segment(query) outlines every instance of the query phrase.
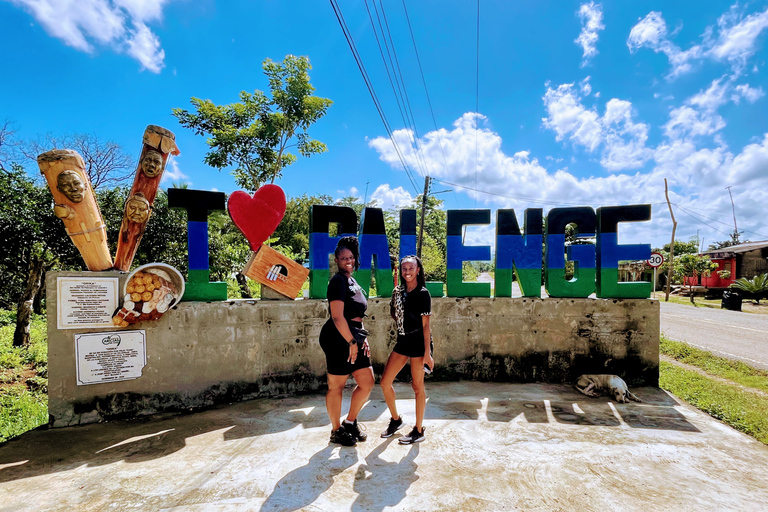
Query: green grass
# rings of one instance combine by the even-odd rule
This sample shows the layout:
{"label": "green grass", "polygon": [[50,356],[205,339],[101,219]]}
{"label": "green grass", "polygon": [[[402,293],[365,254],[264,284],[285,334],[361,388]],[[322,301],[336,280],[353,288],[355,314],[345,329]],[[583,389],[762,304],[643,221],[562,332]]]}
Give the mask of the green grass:
{"label": "green grass", "polygon": [[0,389],[0,444],[14,437],[48,422],[47,395],[41,391],[31,392],[23,385],[17,385]]}
{"label": "green grass", "polygon": [[755,388],[768,393],[768,371],[756,369],[743,363],[716,356],[706,351],[695,348],[681,342],[672,341],[662,337],[660,345],[660,352],[680,362],[695,366],[703,370],[708,374],[724,378],[745,386]]}
{"label": "green grass", "polygon": [[661,362],[660,369],[660,386],[685,401],[738,430],[750,435],[768,446],[768,398],[753,392],[703,376],[696,372],[684,369],[669,363]]}
{"label": "green grass", "polygon": [[31,341],[28,347],[13,347],[12,343],[15,326],[15,313],[6,311],[0,311],[0,443],[48,422],[47,399],[47,331],[45,315],[33,316],[30,328]]}
{"label": "green grass", "polygon": [[[695,297],[692,304],[689,297],[670,295],[668,302],[673,303],[687,305],[697,307],[701,307],[721,309],[721,299],[705,299],[702,297]],[[657,291],[655,297],[657,299],[663,301],[665,300],[665,295],[663,292]]]}

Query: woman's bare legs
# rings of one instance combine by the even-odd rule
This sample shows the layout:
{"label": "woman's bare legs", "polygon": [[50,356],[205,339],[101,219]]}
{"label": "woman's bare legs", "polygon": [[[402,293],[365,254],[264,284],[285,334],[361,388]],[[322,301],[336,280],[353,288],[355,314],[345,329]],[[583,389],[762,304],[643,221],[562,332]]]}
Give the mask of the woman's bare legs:
{"label": "woman's bare legs", "polygon": [[332,424],[332,428],[334,431],[339,429],[341,420],[340,421],[342,402],[342,392],[349,376],[347,375],[335,375],[327,374],[328,390],[326,396],[326,406],[328,414]]}
{"label": "woman's bare legs", "polygon": [[393,384],[395,378],[409,360],[407,356],[393,352],[389,356],[382,376],[380,384],[383,394],[391,415],[392,419],[399,419],[399,415],[396,406],[396,396]]}
{"label": "woman's bare legs", "polygon": [[423,432],[423,425],[422,424],[425,412],[426,400],[426,395],[424,383],[424,357],[420,357],[418,358],[411,358],[411,365],[412,387],[415,393],[416,425],[415,423],[416,428],[419,432]]}
{"label": "woman's bare legs", "polygon": [[375,384],[375,380],[372,366],[354,371],[352,374],[357,384],[352,394],[350,409],[346,419],[350,422],[354,422],[358,414],[366,402]]}

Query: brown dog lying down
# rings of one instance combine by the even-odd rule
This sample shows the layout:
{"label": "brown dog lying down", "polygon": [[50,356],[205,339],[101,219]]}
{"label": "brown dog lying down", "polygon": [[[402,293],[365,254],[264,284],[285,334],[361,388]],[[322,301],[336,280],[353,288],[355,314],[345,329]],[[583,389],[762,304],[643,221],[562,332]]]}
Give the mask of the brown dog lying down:
{"label": "brown dog lying down", "polygon": [[627,386],[623,379],[615,375],[609,374],[586,374],[580,376],[575,385],[576,389],[585,395],[592,397],[598,397],[596,391],[600,391],[614,397],[617,402],[622,403],[628,403],[629,399],[639,402],[643,402],[629,391]]}

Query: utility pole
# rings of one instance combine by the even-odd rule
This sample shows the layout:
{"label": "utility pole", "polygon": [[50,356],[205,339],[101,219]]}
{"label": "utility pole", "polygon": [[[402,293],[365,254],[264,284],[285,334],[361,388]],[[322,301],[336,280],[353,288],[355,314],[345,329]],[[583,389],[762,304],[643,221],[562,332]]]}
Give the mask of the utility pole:
{"label": "utility pole", "polygon": [[418,243],[417,250],[417,256],[421,258],[422,251],[423,235],[427,202],[427,198],[429,191],[430,181],[430,177],[426,175],[425,180],[424,190],[422,198],[421,217],[420,223]]}
{"label": "utility pole", "polygon": [[734,224],[734,231],[733,240],[737,245],[738,243],[738,235],[739,237],[737,226],[735,214],[735,208],[732,196],[731,190],[731,186],[729,186],[725,188],[727,188],[729,192],[730,199],[732,204],[732,208]]}
{"label": "utility pole", "polygon": [[367,181],[366,184],[365,194],[363,204],[364,208],[367,203],[367,197],[368,187],[370,183],[370,181]]}
{"label": "utility pole", "polygon": [[666,290],[665,301],[668,302],[671,288],[671,280],[674,264],[674,256],[675,234],[677,225],[669,198],[667,179],[664,179],[665,185],[665,194],[673,224],[670,248],[670,252],[668,264],[667,275]]}

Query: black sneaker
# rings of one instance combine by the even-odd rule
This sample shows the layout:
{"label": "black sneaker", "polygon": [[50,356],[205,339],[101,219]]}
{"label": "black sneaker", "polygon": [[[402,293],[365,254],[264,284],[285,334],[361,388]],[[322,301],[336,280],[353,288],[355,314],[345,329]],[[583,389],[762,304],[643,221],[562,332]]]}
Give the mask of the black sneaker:
{"label": "black sneaker", "polygon": [[356,446],[356,441],[343,426],[338,429],[332,432],[330,438],[330,442],[340,444],[344,446]]}
{"label": "black sneaker", "polygon": [[382,432],[380,437],[385,438],[390,438],[393,434],[404,426],[402,416],[396,420],[391,418],[388,426],[386,430]]}
{"label": "black sneaker", "polygon": [[422,427],[422,431],[420,433],[415,426],[412,431],[408,435],[403,437],[398,440],[400,444],[412,444],[424,441],[425,439],[425,427]]}
{"label": "black sneaker", "polygon": [[366,428],[362,425],[358,424],[357,420],[350,423],[345,420],[342,424],[342,428],[344,428],[349,435],[358,442],[365,442],[367,439],[367,434],[361,431],[361,425],[364,430]]}

